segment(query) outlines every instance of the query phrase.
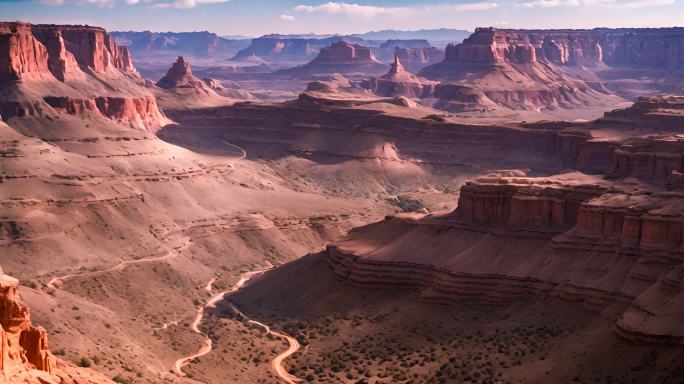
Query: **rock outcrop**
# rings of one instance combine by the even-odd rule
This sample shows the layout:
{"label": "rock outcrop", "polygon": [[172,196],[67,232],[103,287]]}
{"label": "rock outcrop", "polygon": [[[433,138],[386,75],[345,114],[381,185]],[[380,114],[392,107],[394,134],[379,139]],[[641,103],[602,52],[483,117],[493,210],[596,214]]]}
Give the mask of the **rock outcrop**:
{"label": "rock outcrop", "polygon": [[167,89],[178,88],[206,88],[207,86],[204,81],[201,80],[194,76],[188,62],[181,55],[168,71],[166,75],[157,82],[157,86]]}
{"label": "rock outcrop", "polygon": [[428,48],[398,48],[395,50],[395,54],[409,71],[416,72],[424,68],[442,61],[444,58],[445,53],[443,50],[433,47]]}
{"label": "rock outcrop", "polygon": [[409,98],[427,98],[433,93],[437,85],[437,83],[415,76],[406,70],[403,66],[398,55],[397,55],[388,73],[380,77],[373,77],[361,85],[377,95],[385,97],[394,97],[403,96]]}
{"label": "rock outcrop", "polygon": [[372,48],[362,46],[350,43],[343,40],[321,49],[317,57],[307,64],[303,66],[277,71],[276,74],[285,75],[300,76],[318,74],[331,74],[335,73],[348,74],[356,73],[365,74],[379,74],[383,73],[388,69],[387,65],[382,63],[376,59]]}
{"label": "rock outcrop", "polygon": [[0,268],[0,319],[2,346],[2,357],[0,361],[0,369],[5,377],[9,377],[12,383],[12,377],[16,377],[31,369],[36,369],[50,373],[56,371],[56,361],[50,352],[47,341],[47,331],[41,327],[35,327],[31,325],[29,309],[17,298],[16,291],[19,284],[18,280],[4,274]]}
{"label": "rock outcrop", "polygon": [[620,126],[623,130],[632,129],[641,129],[645,128],[656,131],[684,132],[684,96],[655,96],[653,97],[641,97],[629,108],[610,111],[605,113],[603,118],[598,120],[596,124],[603,125]]}
{"label": "rock outcrop", "polygon": [[101,375],[84,368],[78,368],[54,357],[49,349],[48,336],[46,328],[33,326],[31,322],[30,311],[21,301],[17,295],[19,281],[5,274],[0,267],[0,379],[3,383],[22,384],[75,384],[80,383],[109,384],[114,382]]}
{"label": "rock outcrop", "polygon": [[579,304],[584,308],[599,311],[609,306],[622,309],[614,318],[618,335],[639,342],[680,345],[684,342],[684,281],[681,261],[684,256],[684,195],[676,193],[653,193],[633,186],[601,182],[597,185],[586,185],[550,179],[535,179],[512,177],[488,177],[463,185],[458,208],[451,214],[441,216],[389,218],[384,222],[353,230],[346,239],[327,248],[328,261],[334,273],[357,284],[380,286],[417,286],[423,300],[463,303],[509,304],[514,300],[536,300],[553,297]]}
{"label": "rock outcrop", "polygon": [[[524,30],[479,28],[461,44],[447,46],[444,60],[421,70],[418,74],[429,79],[455,83],[461,86],[472,88],[500,107],[513,109],[576,108],[599,103],[606,104],[619,101],[617,97],[610,96],[606,88],[615,87],[619,92],[620,86],[611,76],[603,75],[609,71],[623,71],[627,68],[664,71],[663,76],[683,66],[684,28],[646,29],[541,30]],[[658,81],[657,76],[650,81],[654,83]],[[667,90],[667,84],[658,86]]]}
{"label": "rock outcrop", "polygon": [[[142,85],[127,48],[118,46],[103,28],[84,26],[52,25],[32,25],[28,23],[0,23],[0,83],[4,83],[6,91],[0,101],[0,116],[4,119],[31,117],[47,117],[55,112],[84,117],[90,117],[131,127],[136,129],[155,130],[170,122],[157,107],[156,100]],[[116,82],[107,88],[101,85]]]}
{"label": "rock outcrop", "polygon": [[594,66],[603,64],[613,66],[629,66],[651,68],[681,68],[684,63],[684,28],[632,28],[614,29],[600,28],[589,30],[527,30],[480,28],[460,45],[448,45],[444,61],[488,65],[506,63],[527,64],[539,61],[549,62],[559,65],[582,66]]}

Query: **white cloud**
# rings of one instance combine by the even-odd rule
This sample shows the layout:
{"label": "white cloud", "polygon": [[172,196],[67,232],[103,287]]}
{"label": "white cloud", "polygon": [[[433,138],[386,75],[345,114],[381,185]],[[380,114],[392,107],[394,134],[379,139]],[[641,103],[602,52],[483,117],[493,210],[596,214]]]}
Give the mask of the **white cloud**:
{"label": "white cloud", "polygon": [[297,12],[314,13],[343,14],[366,17],[368,18],[380,15],[396,15],[409,12],[409,8],[403,7],[385,7],[362,5],[354,3],[336,2],[329,2],[318,5],[297,5],[293,10]]}
{"label": "white cloud", "polygon": [[153,5],[154,8],[173,9],[188,9],[197,7],[198,5],[224,3],[230,0],[176,0],[171,3],[158,3]]}
{"label": "white cloud", "polygon": [[295,21],[295,17],[290,15],[286,15],[284,14],[279,16],[280,20],[289,22],[294,21]]}
{"label": "white cloud", "polygon": [[500,5],[495,2],[478,2],[474,3],[469,3],[454,5],[447,5],[440,7],[435,8],[442,8],[448,10],[459,12],[464,11],[477,11],[490,10],[498,7]]}
{"label": "white cloud", "polygon": [[102,7],[112,7],[114,4],[114,0],[40,0],[41,4],[52,5],[62,5],[66,4],[85,5],[94,5]]}
{"label": "white cloud", "polygon": [[629,0],[625,1],[619,0],[533,0],[517,3],[514,7],[521,8],[542,8],[563,7],[592,6],[608,8],[625,9],[635,9],[674,4],[675,0]]}
{"label": "white cloud", "polygon": [[141,1],[139,0],[124,0],[125,3],[129,5],[137,4]]}
{"label": "white cloud", "polygon": [[346,14],[352,16],[359,16],[367,18],[384,15],[397,16],[408,16],[415,15],[416,12],[442,12],[449,11],[454,12],[475,11],[492,10],[500,5],[495,2],[490,1],[486,2],[480,2],[456,4],[449,4],[434,6],[393,7],[384,7],[341,2],[329,2],[316,5],[298,5],[292,9],[297,12],[308,13]]}
{"label": "white cloud", "polygon": [[580,6],[581,4],[579,0],[533,0],[535,1],[530,1],[516,4],[516,7],[525,8],[546,8],[559,7]]}
{"label": "white cloud", "polygon": [[671,5],[674,4],[674,0],[636,0],[638,1],[633,1],[620,4],[619,6],[626,8],[635,9],[652,7],[657,6]]}

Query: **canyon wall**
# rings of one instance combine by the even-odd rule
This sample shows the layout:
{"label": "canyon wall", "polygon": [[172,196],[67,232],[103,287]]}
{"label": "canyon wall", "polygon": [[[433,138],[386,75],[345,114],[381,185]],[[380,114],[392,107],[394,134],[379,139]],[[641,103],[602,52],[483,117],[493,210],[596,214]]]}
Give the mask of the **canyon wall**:
{"label": "canyon wall", "polygon": [[479,28],[461,44],[446,46],[445,61],[462,63],[492,65],[490,64],[512,63],[525,64],[540,61],[547,61],[558,65],[589,66],[604,64],[612,66],[632,66],[637,67],[674,69],[684,67],[684,28],[642,28],[575,30],[519,30],[509,29]]}
{"label": "canyon wall", "polygon": [[7,119],[29,117],[45,117],[55,112],[84,117],[94,117],[139,129],[155,130],[170,122],[157,107],[155,97],[145,88],[133,64],[131,55],[126,47],[117,46],[113,38],[102,28],[86,26],[52,25],[32,25],[28,23],[6,22],[0,24],[0,83],[4,84],[7,90],[0,101],[0,118]]}
{"label": "canyon wall", "polygon": [[422,300],[469,304],[508,304],[515,300],[539,300],[551,297],[571,302],[593,311],[601,311],[609,306],[621,309],[614,318],[616,334],[629,340],[659,344],[680,345],[684,342],[684,280],[681,263],[684,256],[684,196],[680,193],[654,193],[604,181],[593,185],[547,179],[485,177],[462,186],[458,209],[448,215],[423,217],[409,216],[389,218],[382,222],[353,230],[347,238],[326,248],[328,262],[336,276],[361,285],[417,287]]}
{"label": "canyon wall", "polygon": [[79,67],[84,70],[88,68],[99,73],[105,73],[114,69],[130,72],[135,72],[127,49],[117,47],[115,42],[103,28],[84,26],[46,25],[35,25],[17,22],[5,22],[0,24],[0,73],[0,81],[19,80],[26,76],[38,75],[45,76],[49,73],[61,81],[65,81],[65,77],[76,72]]}

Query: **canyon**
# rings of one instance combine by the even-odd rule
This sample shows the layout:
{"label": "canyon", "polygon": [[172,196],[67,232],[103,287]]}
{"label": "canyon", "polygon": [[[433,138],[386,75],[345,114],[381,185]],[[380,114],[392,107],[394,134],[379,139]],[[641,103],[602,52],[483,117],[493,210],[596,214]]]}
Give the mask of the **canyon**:
{"label": "canyon", "polygon": [[[119,45],[114,36],[97,27],[0,22],[0,246],[3,349],[2,371],[9,383],[235,383],[318,382],[322,383],[521,382],[539,383],[600,382],[676,383],[684,379],[682,285],[684,250],[684,97],[665,93],[678,88],[682,66],[681,29],[514,30],[483,28],[444,51],[419,38],[368,43],[360,37],[299,38],[268,35],[237,47],[212,34],[118,33],[130,46]],[[266,59],[281,62],[264,73],[224,70],[212,61],[228,59],[231,52],[247,61]],[[159,75],[153,80],[137,69],[136,52],[144,53]]]}

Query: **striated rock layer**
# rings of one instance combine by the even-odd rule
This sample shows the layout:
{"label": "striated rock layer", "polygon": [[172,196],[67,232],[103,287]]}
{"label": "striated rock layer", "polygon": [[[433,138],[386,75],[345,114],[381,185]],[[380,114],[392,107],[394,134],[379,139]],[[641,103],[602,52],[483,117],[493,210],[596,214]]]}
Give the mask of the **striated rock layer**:
{"label": "striated rock layer", "polygon": [[444,216],[412,217],[397,217],[352,231],[346,239],[328,247],[326,251],[329,263],[336,275],[359,284],[388,286],[403,285],[419,287],[422,299],[446,302],[503,304],[515,300],[530,300],[551,296],[579,304],[588,309],[599,311],[609,307],[620,308],[621,315],[615,318],[617,334],[632,340],[679,345],[684,341],[684,276],[681,265],[684,258],[684,195],[675,193],[646,193],[638,188],[594,181],[592,185],[551,179],[508,178],[481,178],[463,186],[458,207],[453,213]]}
{"label": "striated rock layer", "polygon": [[22,118],[47,118],[56,113],[66,113],[83,117],[90,116],[109,123],[122,124],[138,129],[155,130],[170,122],[158,108],[154,96],[146,90],[132,63],[132,59],[126,47],[119,47],[104,29],[96,27],[57,25],[34,25],[16,22],[10,23],[0,23],[0,82],[6,90],[0,100],[0,115],[3,119]]}
{"label": "striated rock layer", "polygon": [[603,64],[614,66],[628,66],[652,68],[681,68],[684,64],[684,28],[626,28],[616,29],[600,28],[589,30],[527,30],[480,28],[460,45],[449,45],[446,50],[445,62],[460,63],[475,63],[485,65],[507,63],[528,64],[541,61],[546,61],[559,65],[582,66],[593,66]]}

